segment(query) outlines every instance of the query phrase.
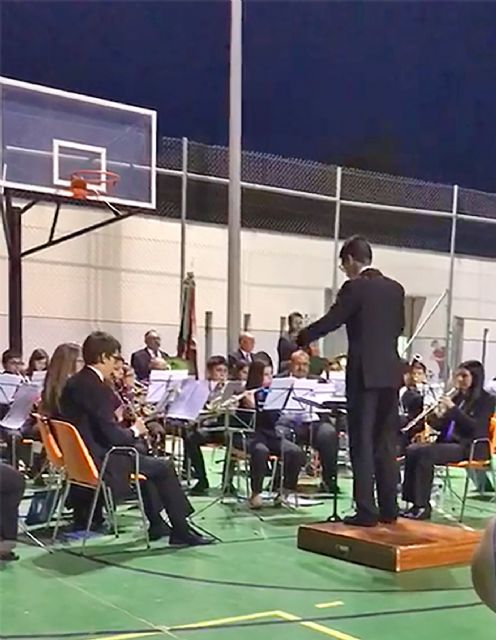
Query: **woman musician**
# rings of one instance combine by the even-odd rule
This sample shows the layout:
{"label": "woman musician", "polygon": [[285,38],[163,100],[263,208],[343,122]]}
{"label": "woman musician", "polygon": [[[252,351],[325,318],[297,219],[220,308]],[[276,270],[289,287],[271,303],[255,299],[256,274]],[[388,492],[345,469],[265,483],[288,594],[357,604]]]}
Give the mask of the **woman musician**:
{"label": "woman musician", "polygon": [[[490,420],[495,410],[495,399],[484,390],[484,368],[480,362],[472,360],[461,364],[456,371],[454,395],[450,394],[442,397],[429,420],[429,425],[439,433],[435,443],[410,444],[406,449],[405,460],[405,472],[403,486],[403,499],[413,505],[403,516],[423,521],[431,517],[430,497],[434,474],[434,466],[440,464],[453,463],[468,459],[473,440],[488,438]],[[487,458],[487,446],[481,442],[475,449],[474,458]]]}

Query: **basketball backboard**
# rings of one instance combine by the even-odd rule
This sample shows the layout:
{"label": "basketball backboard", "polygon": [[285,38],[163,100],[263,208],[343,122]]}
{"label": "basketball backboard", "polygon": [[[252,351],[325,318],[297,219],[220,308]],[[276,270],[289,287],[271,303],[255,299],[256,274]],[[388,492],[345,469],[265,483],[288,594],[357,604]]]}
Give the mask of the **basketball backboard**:
{"label": "basketball backboard", "polygon": [[[156,205],[156,155],[157,115],[155,111],[11,79],[0,76],[0,186],[43,194],[71,196],[70,185],[71,174],[80,171],[93,172],[102,179],[95,189],[110,203],[155,209]],[[119,174],[119,181],[111,187],[104,179],[106,171]]]}

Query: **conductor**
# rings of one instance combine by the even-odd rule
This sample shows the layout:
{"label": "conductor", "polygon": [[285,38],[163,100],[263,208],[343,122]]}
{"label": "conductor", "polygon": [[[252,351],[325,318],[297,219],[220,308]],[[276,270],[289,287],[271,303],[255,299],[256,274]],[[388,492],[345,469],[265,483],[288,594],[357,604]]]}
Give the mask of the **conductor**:
{"label": "conductor", "polygon": [[[398,391],[401,373],[397,345],[404,326],[404,289],[399,283],[385,276],[372,265],[372,248],[364,237],[354,236],[345,241],[340,252],[341,268],[349,279],[338,292],[335,302],[324,316],[301,331],[297,339],[299,346],[303,347],[346,324],[348,339],[348,352],[346,383],[350,453],[353,472],[353,493],[357,514],[344,518],[344,524],[369,527],[382,523],[394,523],[398,515],[396,492],[398,478],[396,463],[396,444],[398,425]],[[377,485],[378,509],[374,495],[374,476]]]}

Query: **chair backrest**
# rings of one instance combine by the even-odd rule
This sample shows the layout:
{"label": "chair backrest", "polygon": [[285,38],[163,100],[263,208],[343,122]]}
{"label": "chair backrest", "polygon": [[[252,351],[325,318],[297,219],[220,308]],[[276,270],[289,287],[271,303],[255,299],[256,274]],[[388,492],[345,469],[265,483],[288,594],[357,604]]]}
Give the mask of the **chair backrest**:
{"label": "chair backrest", "polygon": [[63,455],[65,470],[69,481],[86,486],[93,487],[97,486],[99,474],[96,465],[79,433],[74,426],[68,423],[57,420],[49,420],[50,427],[52,428]]}
{"label": "chair backrest", "polygon": [[47,418],[44,417],[39,414],[33,414],[48,459],[52,466],[59,470],[63,469],[64,463],[62,452],[53,434],[50,429]]}
{"label": "chair backrest", "polygon": [[489,428],[489,437],[491,444],[493,454],[496,455],[496,415],[495,413],[490,421]]}

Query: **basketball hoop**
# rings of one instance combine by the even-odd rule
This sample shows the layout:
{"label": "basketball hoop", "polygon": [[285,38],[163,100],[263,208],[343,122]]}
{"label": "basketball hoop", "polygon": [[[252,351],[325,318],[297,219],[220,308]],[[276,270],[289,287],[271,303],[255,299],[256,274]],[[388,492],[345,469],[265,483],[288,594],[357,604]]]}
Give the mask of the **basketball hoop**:
{"label": "basketball hoop", "polygon": [[98,196],[110,193],[112,189],[119,181],[120,177],[117,173],[107,171],[87,169],[82,169],[71,174],[70,179],[70,190],[74,199],[85,200],[88,196],[94,195]]}

